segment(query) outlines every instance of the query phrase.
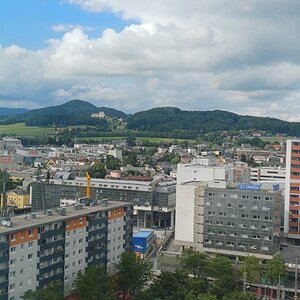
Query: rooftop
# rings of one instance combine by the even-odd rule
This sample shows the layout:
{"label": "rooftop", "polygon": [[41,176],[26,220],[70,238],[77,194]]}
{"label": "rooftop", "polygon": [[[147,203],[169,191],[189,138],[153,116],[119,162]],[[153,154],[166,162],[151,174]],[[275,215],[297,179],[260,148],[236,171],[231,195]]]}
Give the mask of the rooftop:
{"label": "rooftop", "polygon": [[133,235],[134,238],[138,237],[142,238],[146,238],[152,234],[153,234],[154,231],[152,230],[142,230],[138,232]]}
{"label": "rooftop", "polygon": [[[0,234],[3,233],[18,231],[20,230],[38,226],[44,224],[50,223],[51,222],[68,220],[77,217],[85,216],[92,213],[114,209],[120,208],[130,204],[130,203],[122,201],[108,201],[107,204],[108,205],[104,204],[92,206],[81,206],[77,207],[75,206],[71,206],[65,207],[66,211],[66,215],[61,215],[60,212],[62,208],[47,210],[50,212],[51,210],[52,215],[45,214],[42,212],[38,212],[35,214],[26,214],[15,216],[10,217],[10,221],[12,225],[10,227],[4,226],[0,224]],[[35,215],[35,217],[32,216]]]}

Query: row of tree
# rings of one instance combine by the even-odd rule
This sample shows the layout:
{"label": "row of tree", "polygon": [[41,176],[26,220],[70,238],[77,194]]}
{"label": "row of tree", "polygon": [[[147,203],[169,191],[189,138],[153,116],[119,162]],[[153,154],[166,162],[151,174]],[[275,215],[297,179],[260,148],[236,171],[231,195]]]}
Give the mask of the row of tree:
{"label": "row of tree", "polygon": [[[151,263],[138,257],[133,253],[129,252],[123,253],[119,262],[115,265],[117,272],[114,276],[109,276],[103,266],[96,266],[91,268],[87,268],[84,273],[79,273],[75,283],[75,289],[70,293],[82,300],[103,300],[128,299],[135,300],[139,299],[148,300],[240,300],[252,300],[256,299],[256,295],[252,293],[243,291],[243,281],[248,282],[259,282],[263,275],[268,282],[278,284],[278,278],[284,278],[286,274],[284,263],[279,256],[264,264],[258,259],[254,257],[246,257],[243,262],[239,267],[235,267],[227,257],[222,256],[218,256],[211,258],[207,254],[198,252],[188,249],[183,252],[180,261],[180,268],[174,272],[161,272],[158,276],[153,273]],[[64,289],[62,283],[55,283],[44,289],[33,291],[27,291],[23,297],[24,300],[42,300],[47,299],[60,300],[64,299]]]}

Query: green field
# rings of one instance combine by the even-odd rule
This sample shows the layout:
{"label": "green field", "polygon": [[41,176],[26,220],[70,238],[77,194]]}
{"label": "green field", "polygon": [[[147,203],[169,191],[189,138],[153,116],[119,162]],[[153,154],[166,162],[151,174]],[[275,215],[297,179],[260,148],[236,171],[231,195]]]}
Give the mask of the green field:
{"label": "green field", "polygon": [[28,137],[41,136],[48,133],[53,132],[53,128],[46,127],[30,126],[26,126],[25,123],[15,123],[17,124],[1,125],[0,126],[0,134],[13,135],[13,136],[22,137]]}
{"label": "green field", "polygon": [[[149,142],[158,144],[161,143],[171,143],[175,141],[179,142],[180,143],[186,141],[190,143],[192,143],[196,142],[195,140],[185,139],[164,138],[157,137],[136,137],[137,142],[138,141],[142,141],[146,142],[149,141]],[[125,137],[116,136],[112,137],[81,137],[76,140],[84,142],[89,141],[96,141],[94,142],[103,141],[121,140],[125,140],[127,138]]]}

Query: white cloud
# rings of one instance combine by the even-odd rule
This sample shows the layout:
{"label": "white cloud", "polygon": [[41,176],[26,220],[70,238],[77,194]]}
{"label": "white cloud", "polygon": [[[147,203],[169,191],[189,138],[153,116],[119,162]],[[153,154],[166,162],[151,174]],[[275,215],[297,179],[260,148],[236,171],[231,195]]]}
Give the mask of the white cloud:
{"label": "white cloud", "polygon": [[[192,110],[221,109],[246,114],[265,115],[294,120],[298,118],[297,111],[292,106],[298,107],[300,74],[300,43],[298,29],[300,25],[298,14],[300,7],[299,0],[285,2],[277,0],[213,0],[162,0],[158,1],[108,0],[64,0],[70,4],[78,5],[84,9],[94,12],[110,11],[124,18],[138,20],[138,24],[129,25],[119,32],[107,27],[96,39],[89,36],[90,28],[79,25],[63,24],[53,25],[52,30],[64,33],[60,39],[49,39],[47,47],[38,51],[32,51],[13,45],[9,47],[0,47],[0,102],[9,99],[33,106],[53,105],[74,98],[89,100],[98,105],[112,106],[130,112],[157,106],[170,105]],[[284,109],[279,108],[284,101]]]}
{"label": "white cloud", "polygon": [[93,30],[93,27],[84,26],[71,24],[56,24],[52,26],[52,30],[56,32],[66,32],[76,29],[74,28],[78,28],[84,31],[89,31]]}

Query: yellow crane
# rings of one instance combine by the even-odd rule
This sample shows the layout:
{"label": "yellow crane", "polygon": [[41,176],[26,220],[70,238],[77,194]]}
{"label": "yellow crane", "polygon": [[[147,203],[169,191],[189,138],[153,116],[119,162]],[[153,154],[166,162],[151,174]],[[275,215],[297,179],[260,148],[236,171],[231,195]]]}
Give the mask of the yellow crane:
{"label": "yellow crane", "polygon": [[86,173],[87,187],[86,192],[86,196],[89,200],[90,198],[90,182],[91,178],[89,174],[88,173],[87,171]]}

